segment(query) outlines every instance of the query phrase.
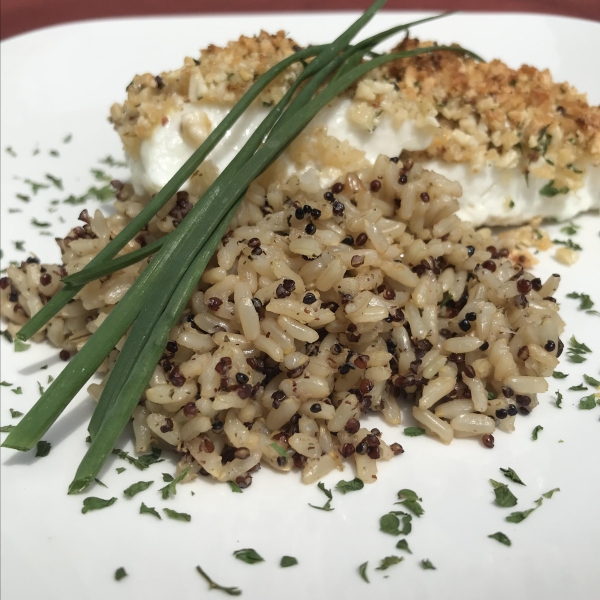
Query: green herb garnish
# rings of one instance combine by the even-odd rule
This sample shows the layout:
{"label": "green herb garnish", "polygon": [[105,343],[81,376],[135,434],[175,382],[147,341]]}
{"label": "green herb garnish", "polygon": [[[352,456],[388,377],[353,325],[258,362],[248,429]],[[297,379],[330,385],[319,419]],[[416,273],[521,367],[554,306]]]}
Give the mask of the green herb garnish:
{"label": "green herb garnish", "polygon": [[14,351],[17,352],[23,352],[28,350],[31,346],[30,344],[27,344],[23,342],[18,338],[16,338],[14,342]]}
{"label": "green herb garnish", "polygon": [[421,567],[425,570],[436,570],[436,567],[432,564],[430,560],[426,559],[424,559],[420,561],[420,563]]}
{"label": "green herb garnish", "polygon": [[600,381],[592,377],[585,374],[584,373],[583,377],[586,383],[591,386],[596,387],[600,387]]}
{"label": "green herb garnish", "polygon": [[588,389],[584,384],[578,384],[580,385],[575,385],[568,388],[570,392],[571,391],[584,391]]}
{"label": "green herb garnish", "polygon": [[580,226],[573,223],[574,222],[568,222],[570,223],[559,230],[569,236],[577,234],[579,229],[580,229]]}
{"label": "green herb garnish", "polygon": [[18,387],[11,389],[12,392],[17,395],[22,395],[22,389],[19,385]]}
{"label": "green herb garnish", "polygon": [[508,487],[508,485],[496,481],[490,478],[490,482],[494,489],[495,501],[498,506],[505,507],[512,507],[516,505],[518,501],[517,499]]}
{"label": "green herb garnish", "polygon": [[507,546],[511,546],[512,544],[511,540],[503,533],[501,532],[497,532],[486,537],[494,539],[497,541]]}
{"label": "green herb garnish", "polygon": [[541,432],[544,428],[542,427],[544,426],[538,425],[533,429],[532,434],[532,440],[537,441],[540,430]]}
{"label": "green herb garnish", "polygon": [[18,418],[24,415],[23,414],[23,413],[17,410],[10,408],[11,417],[14,418]]}
{"label": "green herb garnish", "polygon": [[174,520],[189,522],[191,521],[191,515],[184,513],[178,512],[174,510],[167,508],[163,508],[163,512],[170,518]]}
{"label": "green herb garnish", "polygon": [[506,477],[510,480],[516,483],[520,484],[524,486],[526,485],[512,468],[508,468],[506,469],[500,468],[501,471],[504,475]]}
{"label": "green herb garnish", "polygon": [[32,192],[35,196],[39,190],[42,189],[46,189],[50,187],[50,185],[41,183],[35,182],[30,179],[25,179],[24,182],[25,183],[31,186],[31,188]]}
{"label": "green herb garnish", "polygon": [[102,482],[102,481],[97,478],[95,478],[95,482],[103,487],[108,488],[108,486]]}
{"label": "green herb garnish", "polygon": [[352,491],[356,491],[360,490],[364,488],[364,484],[362,480],[358,478],[348,481],[342,480],[337,483],[336,488],[339,491],[343,494],[345,494]]}
{"label": "green herb garnish", "polygon": [[227,483],[228,483],[233,493],[243,493],[242,489],[240,487],[236,482],[232,481],[228,481]]}
{"label": "green herb garnish", "polygon": [[419,436],[424,434],[426,433],[425,429],[418,427],[409,427],[404,429],[404,435],[411,437]]}
{"label": "green herb garnish", "polygon": [[584,355],[591,352],[591,350],[588,346],[583,343],[578,342],[574,336],[572,336],[569,341],[569,348],[567,352],[571,361],[576,363],[580,363],[586,361],[587,359]]}
{"label": "green herb garnish", "polygon": [[573,242],[569,237],[566,241],[564,240],[556,239],[552,240],[554,244],[561,245],[562,245],[569,249],[576,251],[581,251],[582,247],[578,244]]}
{"label": "green herb garnish", "polygon": [[404,560],[404,557],[399,557],[392,555],[393,556],[388,556],[381,560],[379,566],[375,568],[382,571],[387,570],[391,566],[398,564]]}
{"label": "green herb garnish", "polygon": [[352,39],[383,4],[383,0],[378,1],[332,44],[301,50],[280,62],[258,79],[244,96],[169,182],[119,234],[79,274],[64,279],[65,285],[18,333],[19,339],[26,340],[37,331],[78,293],[91,269],[106,265],[154,216],[193,173],[246,108],[257,98],[266,85],[293,63],[306,58],[315,57],[300,74],[283,98],[268,114],[238,154],[206,192],[175,231],[163,238],[164,245],[95,333],[91,343],[86,343],[47,391],[4,442],[4,446],[24,450],[33,446],[58,417],[123,335],[128,331],[127,339],[111,372],[88,427],[93,440],[69,488],[70,494],[84,490],[98,473],[142,395],[168,338],[168,333],[179,318],[237,208],[248,186],[313,119],[319,111],[366,73],[393,60],[446,50],[474,56],[460,47],[433,46],[379,56],[361,63],[363,57],[377,43],[410,25],[400,26],[351,46]]}
{"label": "green herb garnish", "polygon": [[119,581],[128,575],[124,568],[120,566],[116,571],[114,576],[116,581]]}
{"label": "green herb garnish", "polygon": [[45,177],[58,189],[62,191],[63,189],[63,184],[62,179],[56,177],[50,174],[46,174]]}
{"label": "green herb garnish", "polygon": [[112,452],[112,454],[116,454],[119,458],[126,460],[140,470],[145,470],[152,464],[165,461],[160,458],[162,450],[153,447],[150,454],[143,455],[138,458],[131,457],[128,452],[115,448]]}
{"label": "green herb garnish", "polygon": [[13,385],[13,384],[6,381],[1,381],[0,384],[0,386],[7,387],[9,387]]}
{"label": "green herb garnish", "polygon": [[159,490],[161,493],[164,500],[168,499],[170,494],[171,495],[175,496],[177,492],[176,489],[176,485],[184,479],[188,472],[190,468],[186,468],[175,478],[171,481],[165,486]]}
{"label": "green herb garnish", "polygon": [[365,582],[370,583],[367,574],[368,561],[364,563],[363,563],[359,566],[358,571],[360,576]]}
{"label": "green herb garnish", "polygon": [[556,371],[554,371],[552,375],[553,378],[559,379],[563,379],[569,376],[567,374]]}
{"label": "green herb garnish", "polygon": [[43,440],[42,440],[37,443],[37,447],[35,456],[38,457],[46,457],[50,452],[52,445],[51,443]]}
{"label": "green herb garnish", "polygon": [[26,243],[23,241],[14,241],[13,243],[16,250],[21,251],[25,251],[24,244]]}
{"label": "green herb garnish", "polygon": [[137,494],[147,489],[154,481],[140,481],[131,485],[127,488],[123,492],[126,497],[131,498]]}
{"label": "green herb garnish", "polygon": [[84,514],[93,510],[97,510],[102,509],[108,507],[112,505],[117,501],[116,497],[106,500],[96,497],[88,497],[83,500],[83,507],[81,512]]}
{"label": "green herb garnish", "polygon": [[9,433],[13,431],[16,427],[15,425],[7,425],[0,427],[0,432],[3,433]]}
{"label": "green herb garnish", "polygon": [[[126,468],[122,467],[119,467],[115,469],[117,473],[117,474],[121,474],[122,472],[126,471]],[[90,440],[91,442],[91,437]]]}
{"label": "green herb garnish", "polygon": [[254,549],[248,548],[234,551],[233,554],[237,559],[242,561],[248,564],[254,564],[265,561]]}
{"label": "green herb garnish", "polygon": [[283,569],[284,568],[296,565],[298,564],[298,560],[294,557],[288,556],[284,556],[281,558],[280,565]]}
{"label": "green herb garnish", "polygon": [[229,595],[234,596],[239,596],[243,592],[236,587],[225,587],[218,584],[211,579],[207,574],[200,566],[196,566],[197,572],[206,580],[209,585],[209,590],[213,590],[213,589],[222,591]]}
{"label": "green herb garnish", "polygon": [[324,506],[320,507],[310,504],[308,505],[314,508],[325,511],[330,511],[334,510],[330,506],[332,499],[332,495],[331,490],[326,489],[324,483],[320,482],[317,486],[326,496],[328,499]]}
{"label": "green herb garnish", "polygon": [[412,552],[409,547],[406,539],[402,539],[397,542],[396,547],[397,549],[406,551],[407,552],[411,554],[412,554]]}
{"label": "green herb garnish", "polygon": [[47,222],[43,222],[36,219],[37,218],[32,218],[31,220],[31,224],[37,227],[46,228],[51,226],[51,223]]}
{"label": "green herb garnish", "polygon": [[560,409],[562,408],[562,403],[563,397],[561,392],[557,390],[556,394],[557,398],[556,399],[556,407]]}
{"label": "green herb garnish", "polygon": [[141,503],[139,514],[150,514],[154,516],[160,520],[162,520],[162,518],[155,508],[146,506],[144,502]]}
{"label": "green herb garnish", "polygon": [[580,302],[578,310],[588,311],[593,308],[594,304],[589,295],[575,292],[571,292],[566,295],[566,297],[574,299],[578,299]]}
{"label": "green herb garnish", "polygon": [[595,394],[591,394],[580,399],[578,407],[582,410],[590,410],[596,407]]}
{"label": "green herb garnish", "polygon": [[553,179],[546,184],[539,190],[539,194],[546,197],[553,197],[560,194],[566,194],[569,192],[569,188],[565,186],[561,188],[555,188]]}

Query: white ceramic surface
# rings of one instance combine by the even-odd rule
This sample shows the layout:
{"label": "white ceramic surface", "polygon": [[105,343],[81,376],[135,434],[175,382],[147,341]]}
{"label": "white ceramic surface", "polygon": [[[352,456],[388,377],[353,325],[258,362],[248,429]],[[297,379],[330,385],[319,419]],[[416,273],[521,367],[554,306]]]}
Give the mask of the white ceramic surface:
{"label": "white ceramic surface", "polygon": [[[556,263],[551,254],[543,254],[535,271],[541,278],[558,270],[564,278],[557,296],[567,323],[565,342],[574,334],[594,350],[586,363],[575,365],[564,354],[559,370],[570,373],[567,380],[550,379],[550,390],[530,417],[519,417],[515,434],[496,434],[496,447],[489,451],[473,440],[455,440],[449,448],[428,437],[409,438],[371,418],[370,423],[383,429],[387,440],[402,442],[406,454],[380,467],[379,482],[347,496],[334,492],[333,513],[314,510],[307,503],[322,504],[325,498],[315,486],[302,486],[297,475],[280,476],[264,468],[244,494],[233,494],[227,485],[212,485],[202,479],[179,488],[176,498],[163,501],[157,491],[163,485],[161,473],[174,470],[172,458],[143,472],[113,456],[99,476],[109,489],[95,485],[87,495],[119,498],[113,507],[81,515],[82,496],[66,496],[66,488],[85,449],[86,426],[93,402],[81,393],[45,437],[53,446],[48,458],[1,449],[1,593],[3,600],[64,600],[205,598],[209,589],[194,569],[199,564],[220,584],[242,588],[244,599],[402,598],[424,600],[595,599],[600,588],[600,520],[597,513],[600,494],[600,407],[584,412],[576,404],[585,393],[566,390],[582,381],[582,373],[600,378],[600,317],[580,312],[565,294],[573,290],[590,294],[600,309],[600,280],[598,268],[600,218],[595,214],[576,219],[582,230],[572,238],[584,248],[580,261],[570,269]],[[175,68],[209,42],[221,44],[242,34],[285,29],[302,44],[327,41],[346,27],[355,15],[334,13],[135,19],[76,23],[29,33],[1,43],[2,261],[25,259],[12,242],[23,239],[27,251],[56,259],[60,256],[51,236],[41,236],[30,220],[50,221],[52,234],[64,235],[83,207],[59,203],[57,212],[48,213],[52,200],[83,193],[94,182],[89,168],[99,166],[116,177],[126,177],[126,171],[97,164],[104,155],[122,156],[118,138],[106,121],[109,105],[124,98],[125,87],[135,73]],[[588,94],[591,103],[600,103],[600,78],[594,63],[600,53],[600,24],[565,18],[504,14],[455,16],[413,30],[422,39],[461,43],[488,58],[499,57],[515,68],[523,62],[551,70],[556,80],[566,80]],[[2,386],[0,424],[13,424],[8,408],[24,411],[38,398],[38,385],[62,368],[55,349],[42,344],[18,355],[1,339],[2,379],[22,387],[22,396]],[[394,550],[397,539],[378,531],[378,518],[393,508],[397,490],[408,487],[421,494],[426,514],[414,522],[408,539],[413,555]],[[498,468],[513,467],[528,486],[509,485],[520,501],[514,510],[495,507],[489,478],[505,481]],[[40,181],[49,173],[63,179],[65,190],[43,189],[27,204],[15,198],[17,193],[28,193],[24,178]],[[540,494],[558,486],[562,490],[519,525],[503,521],[508,512],[530,508]],[[158,509],[168,507],[193,515],[190,524],[138,514],[141,501]],[[422,15],[384,12],[366,28],[364,35]],[[233,558],[233,550],[254,547],[267,562],[250,566]],[[122,490],[138,480],[154,480],[153,486],[129,501]],[[380,559],[394,553],[406,560],[384,572],[374,570]],[[327,488],[354,475],[348,469],[325,478]],[[508,548],[486,537],[500,530],[514,543]],[[296,556],[300,565],[285,569],[278,566],[282,555]],[[357,567],[368,560],[370,585],[359,578]],[[125,567],[130,576],[117,583],[112,576],[118,567]],[[565,394],[562,411],[553,405],[558,388]],[[423,571],[418,562],[429,558],[438,570]],[[535,442],[530,434],[537,424],[545,427]],[[119,446],[130,449],[129,435],[124,435]],[[69,132],[74,136],[69,144],[62,141]],[[226,597],[215,590],[210,597]],[[13,147],[16,158],[4,150]]]}

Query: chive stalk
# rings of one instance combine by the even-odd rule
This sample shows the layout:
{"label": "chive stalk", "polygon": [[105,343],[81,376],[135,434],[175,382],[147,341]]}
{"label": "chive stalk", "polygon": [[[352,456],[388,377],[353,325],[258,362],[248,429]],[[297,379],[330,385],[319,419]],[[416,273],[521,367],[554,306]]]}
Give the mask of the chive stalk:
{"label": "chive stalk", "polygon": [[[93,336],[8,437],[2,446],[28,451],[40,439],[133,323],[133,327],[121,352],[90,423],[92,442],[70,488],[70,493],[81,491],[94,479],[131,415],[166,344],[168,333],[179,317],[248,186],[288,145],[324,106],[369,71],[391,61],[436,51],[449,50],[477,58],[473,53],[458,47],[437,46],[379,56],[366,63],[358,64],[377,42],[411,24],[393,28],[349,48],[349,42],[383,4],[385,0],[379,0],[332,44],[309,49],[316,58],[308,65],[294,85],[260,125],[240,152],[189,213],[176,231],[156,242],[147,250],[110,260],[178,189],[210,151],[201,146],[166,186],[151,202],[155,206],[126,235],[108,251],[108,245],[99,261],[89,263],[87,276],[115,266],[131,264],[156,251],[154,258]],[[64,288],[61,303],[73,291],[73,297],[81,288],[81,284],[71,283]],[[293,101],[292,97],[302,80],[312,77]],[[318,92],[326,78],[340,67],[327,86]],[[22,335],[24,340],[37,331],[33,326]],[[84,281],[86,276],[83,270],[76,281]],[[51,318],[45,314],[35,326],[45,319]]]}

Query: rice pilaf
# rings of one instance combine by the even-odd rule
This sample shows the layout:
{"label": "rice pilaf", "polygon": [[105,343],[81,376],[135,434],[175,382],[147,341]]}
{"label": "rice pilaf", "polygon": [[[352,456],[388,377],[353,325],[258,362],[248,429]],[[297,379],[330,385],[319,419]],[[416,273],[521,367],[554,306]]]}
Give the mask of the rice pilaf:
{"label": "rice pilaf", "polygon": [[[141,453],[157,442],[182,454],[177,470],[188,469],[186,481],[201,474],[247,486],[261,462],[281,471],[301,469],[304,483],[312,483],[348,460],[355,463],[358,476],[365,482],[376,481],[378,462],[402,453],[400,444],[387,445],[379,431],[364,427],[365,415],[379,411],[387,424],[400,425],[402,405],[408,404],[418,425],[446,444],[456,437],[477,437],[490,446],[494,430],[512,431],[517,413],[527,414],[538,404],[537,394],[548,390],[545,379],[557,365],[564,325],[553,297],[560,279],[554,276],[542,283],[519,264],[515,237],[501,241],[488,229],[476,229],[456,217],[461,186],[409,162],[381,155],[373,165],[363,164],[323,190],[316,170],[282,179],[276,166],[252,184],[170,340],[132,420],[137,450]],[[140,210],[149,197],[135,195],[130,185],[119,186],[114,215],[81,213],[82,224],[60,241],[63,265],[39,264],[35,260],[10,267],[1,287],[1,310],[13,333],[61,287],[60,276],[78,271]],[[148,259],[88,285],[35,339],[46,338],[70,353],[82,347],[148,263]],[[208,160],[192,179],[188,191],[178,193],[123,252],[134,250],[174,230],[218,173]],[[101,367],[106,379],[122,345],[122,340]],[[98,400],[103,383],[90,385],[89,394]]]}

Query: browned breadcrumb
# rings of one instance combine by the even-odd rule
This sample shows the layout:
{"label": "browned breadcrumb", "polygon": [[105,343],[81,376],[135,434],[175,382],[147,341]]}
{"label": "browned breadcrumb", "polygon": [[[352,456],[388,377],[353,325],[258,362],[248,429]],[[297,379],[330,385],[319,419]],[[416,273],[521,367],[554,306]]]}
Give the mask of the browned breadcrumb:
{"label": "browned breadcrumb", "polygon": [[[433,139],[427,150],[409,153],[411,159],[440,159],[448,162],[469,163],[475,172],[490,164],[501,169],[520,169],[524,175],[530,173],[548,181],[558,191],[574,191],[582,187],[587,167],[600,165],[600,107],[589,106],[585,96],[566,83],[554,83],[548,70],[541,71],[529,66],[513,70],[499,60],[482,63],[450,51],[440,51],[394,62],[371,72],[351,89],[352,101],[346,117],[356,126],[372,131],[386,115],[398,126],[409,119],[433,134]],[[299,47],[281,31],[273,36],[263,31],[256,37],[242,37],[223,48],[211,45],[201,52],[200,61],[186,57],[183,68],[155,77],[149,74],[136,76],[127,88],[128,98],[122,105],[114,104],[111,110],[111,119],[120,135],[127,153],[134,159],[138,158],[141,141],[150,137],[155,127],[167,123],[170,111],[201,100],[228,106],[233,105],[259,76]],[[278,101],[296,78],[303,66],[297,64],[284,72],[260,95],[257,102],[270,105]],[[407,50],[433,44],[407,38],[394,50]],[[190,140],[197,145],[203,141],[201,137]],[[212,125],[203,123],[206,135]]]}
{"label": "browned breadcrumb", "polygon": [[[568,187],[571,191],[580,187],[587,166],[600,164],[600,106],[589,106],[586,97],[567,83],[554,83],[549,72],[525,65],[514,71],[499,60],[483,63],[448,51],[423,55],[390,63],[381,72],[395,81],[401,94],[414,102],[426,100],[435,109],[442,128],[438,130],[431,145],[420,155],[430,158],[440,158],[448,162],[470,162],[476,169],[489,162],[501,167],[520,167],[524,173],[528,171],[553,182],[556,188]],[[395,50],[405,50],[433,44],[406,38]]]}
{"label": "browned breadcrumb", "polygon": [[[184,103],[202,100],[218,104],[233,105],[250,87],[254,81],[273,66],[300,48],[282,30],[273,35],[261,31],[259,35],[252,37],[241,36],[237,41],[229,42],[225,48],[212,45],[202,50],[199,60],[186,57],[182,68],[155,76],[148,73],[135,76],[127,88],[127,98],[122,105],[117,103],[111,107],[110,118],[121,137],[127,153],[136,158],[139,154],[139,146],[142,140],[149,137],[156,126],[166,121],[171,110],[182,107]],[[296,78],[303,66],[296,64],[289,68],[275,79],[260,95],[256,102],[270,105],[279,101]]]}

